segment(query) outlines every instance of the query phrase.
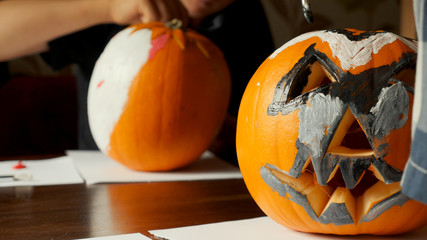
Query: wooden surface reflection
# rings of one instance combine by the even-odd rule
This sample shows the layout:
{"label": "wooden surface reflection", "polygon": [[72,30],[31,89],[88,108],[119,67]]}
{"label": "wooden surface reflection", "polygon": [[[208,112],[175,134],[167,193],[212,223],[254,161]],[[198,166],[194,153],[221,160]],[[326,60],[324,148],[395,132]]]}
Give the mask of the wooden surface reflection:
{"label": "wooden surface reflection", "polygon": [[150,237],[148,230],[161,229],[217,222],[250,218],[264,215],[251,198],[242,180],[217,180],[215,181],[204,181],[120,184],[106,184],[89,186],[83,185],[73,185],[14,188],[0,188],[0,239],[72,239],[112,235],[139,232]]}

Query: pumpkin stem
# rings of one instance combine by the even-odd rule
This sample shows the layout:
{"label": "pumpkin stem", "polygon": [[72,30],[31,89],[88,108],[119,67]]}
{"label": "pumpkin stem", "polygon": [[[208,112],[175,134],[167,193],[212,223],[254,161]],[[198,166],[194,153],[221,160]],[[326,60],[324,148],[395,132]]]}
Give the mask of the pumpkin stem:
{"label": "pumpkin stem", "polygon": [[165,23],[165,26],[173,30],[179,29],[183,29],[183,24],[181,20],[175,18],[170,21]]}

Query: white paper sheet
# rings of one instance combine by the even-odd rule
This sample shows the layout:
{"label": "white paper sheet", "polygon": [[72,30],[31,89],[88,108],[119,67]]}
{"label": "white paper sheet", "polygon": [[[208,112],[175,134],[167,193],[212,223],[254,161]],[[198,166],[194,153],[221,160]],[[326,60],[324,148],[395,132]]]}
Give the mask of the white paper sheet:
{"label": "white paper sheet", "polygon": [[38,160],[23,160],[22,163],[27,167],[22,169],[16,169],[12,168],[19,162],[17,160],[9,161],[0,161],[0,176],[27,175],[31,177],[30,179],[17,181],[12,178],[0,178],[0,187],[19,186],[30,186],[74,184],[82,183],[85,181],[80,176],[75,167],[71,158],[67,156],[62,157]]}
{"label": "white paper sheet", "polygon": [[135,233],[131,234],[127,234],[111,236],[99,237],[91,238],[79,239],[82,240],[151,240],[151,239],[139,233]]}
{"label": "white paper sheet", "polygon": [[187,167],[180,170],[167,172],[148,172],[134,171],[111,159],[99,151],[76,151],[67,151],[67,153],[73,160],[77,168],[88,185],[100,183],[133,182],[151,182],[174,181],[206,180],[215,179],[225,179],[242,178],[240,170],[236,167],[216,157],[211,152],[205,152],[200,159]]}
{"label": "white paper sheet", "polygon": [[304,240],[358,240],[364,239],[375,240],[427,240],[427,227],[406,234],[395,236],[374,236],[370,235],[352,236],[340,236],[317,234],[311,234],[294,231],[280,225],[272,220],[268,217],[261,217],[250,219],[226,222],[202,225],[162,230],[151,230],[150,233],[158,237],[165,238],[171,240],[219,240],[234,240],[238,239],[247,240]]}

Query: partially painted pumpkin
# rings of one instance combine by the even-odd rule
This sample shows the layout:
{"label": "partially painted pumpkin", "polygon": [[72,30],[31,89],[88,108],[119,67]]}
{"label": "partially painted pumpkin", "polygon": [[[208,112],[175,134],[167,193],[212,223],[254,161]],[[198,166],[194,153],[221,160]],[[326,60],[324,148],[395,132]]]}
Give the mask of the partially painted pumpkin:
{"label": "partially painted pumpkin", "polygon": [[409,155],[411,138],[410,133],[417,43],[391,33],[380,31],[365,32],[349,29],[312,32],[299,36],[280,47],[260,66],[248,84],[240,105],[237,128],[237,151],[239,163],[245,182],[252,196],[265,213],[280,224],[299,231],[345,235],[364,234],[382,235],[403,233],[427,225],[427,206],[410,199],[400,192],[400,179]]}
{"label": "partially painted pumpkin", "polygon": [[139,24],[128,27],[113,37],[96,63],[89,87],[88,98],[88,113],[91,132],[100,150],[112,158],[132,169],[146,171],[167,171],[185,166],[196,160],[209,146],[221,126],[229,103],[231,84],[228,67],[221,51],[208,39],[190,29],[184,30],[177,23],[165,25],[159,21],[147,24]]}

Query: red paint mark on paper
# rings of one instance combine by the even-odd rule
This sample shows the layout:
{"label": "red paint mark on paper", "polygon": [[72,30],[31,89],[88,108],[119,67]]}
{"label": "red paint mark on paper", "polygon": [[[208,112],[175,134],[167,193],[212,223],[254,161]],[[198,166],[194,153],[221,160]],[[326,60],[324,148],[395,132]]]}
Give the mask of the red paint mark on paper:
{"label": "red paint mark on paper", "polygon": [[151,41],[152,47],[150,50],[149,55],[149,60],[153,59],[154,55],[161,49],[163,48],[170,37],[169,34],[164,34],[162,35],[161,35]]}
{"label": "red paint mark on paper", "polygon": [[13,169],[22,169],[27,167],[23,164],[22,165],[22,161],[20,159],[17,164],[14,166],[13,165]]}
{"label": "red paint mark on paper", "polygon": [[102,80],[98,83],[97,88],[98,88],[102,86],[105,81],[103,80]]}

